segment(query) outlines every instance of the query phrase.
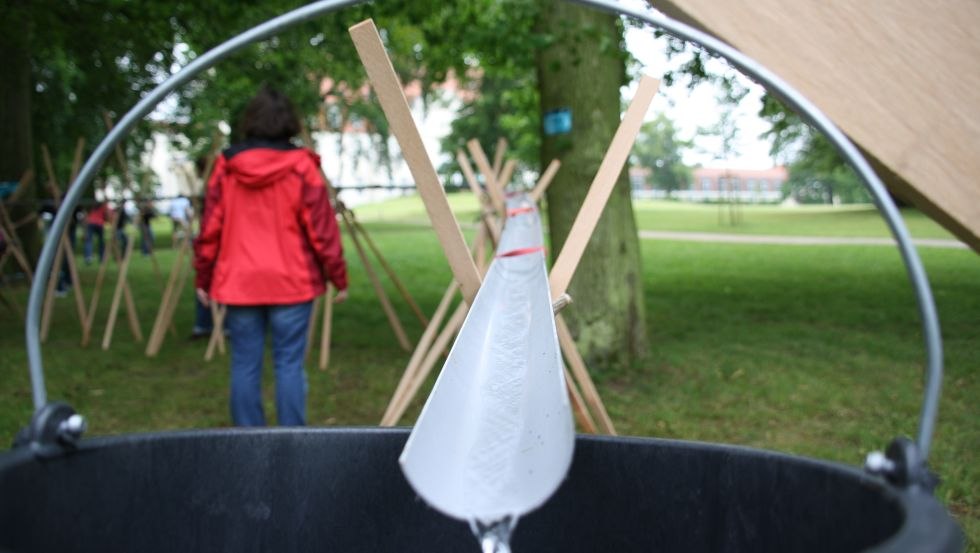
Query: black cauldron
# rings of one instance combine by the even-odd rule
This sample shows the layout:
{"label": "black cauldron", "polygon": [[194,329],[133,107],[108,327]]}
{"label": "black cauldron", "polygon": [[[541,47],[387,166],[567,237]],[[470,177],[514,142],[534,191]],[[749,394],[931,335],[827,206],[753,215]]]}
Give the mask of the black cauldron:
{"label": "black cauldron", "polygon": [[[77,447],[56,453],[23,446],[0,456],[0,550],[12,552],[308,552],[475,552],[480,550],[466,523],[452,520],[431,509],[410,489],[396,461],[407,438],[407,429],[358,429],[236,429],[133,435],[82,440]],[[960,551],[963,539],[953,520],[931,495],[915,486],[898,486],[864,471],[833,463],[732,446],[652,439],[579,436],[570,473],[558,492],[543,507],[519,520],[511,545],[516,552],[836,552]]]}

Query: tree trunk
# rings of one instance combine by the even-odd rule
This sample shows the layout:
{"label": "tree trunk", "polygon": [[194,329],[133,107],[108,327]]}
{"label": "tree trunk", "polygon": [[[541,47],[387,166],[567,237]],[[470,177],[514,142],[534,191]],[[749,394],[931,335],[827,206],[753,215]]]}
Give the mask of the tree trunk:
{"label": "tree trunk", "polygon": [[[32,148],[31,105],[32,83],[30,56],[30,47],[32,26],[26,1],[14,0],[5,10],[6,14],[0,20],[0,58],[4,65],[4,77],[0,79],[0,181],[9,182],[19,181],[27,169],[33,166]],[[39,182],[43,182],[39,175],[35,175],[34,183],[20,197],[17,205],[10,208],[11,218],[15,221],[36,210],[37,187]],[[18,236],[24,245],[28,257],[35,260],[39,238],[36,225],[28,224],[18,229]]]}
{"label": "tree trunk", "polygon": [[[537,54],[537,72],[542,114],[558,108],[568,108],[572,115],[572,130],[568,133],[542,137],[541,161],[544,166],[555,158],[561,159],[562,167],[547,192],[552,258],[557,257],[620,121],[620,87],[625,81],[625,55],[622,48],[623,30],[615,17],[560,1],[542,0],[537,30],[551,39]],[[569,288],[574,303],[564,312],[583,355],[594,367],[628,363],[645,351],[646,341],[638,235],[632,208],[629,181],[625,169],[618,181]]]}

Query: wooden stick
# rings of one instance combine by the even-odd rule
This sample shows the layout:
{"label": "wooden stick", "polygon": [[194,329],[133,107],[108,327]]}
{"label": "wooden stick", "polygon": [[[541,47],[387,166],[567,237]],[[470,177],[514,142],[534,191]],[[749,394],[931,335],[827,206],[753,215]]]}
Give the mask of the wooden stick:
{"label": "wooden stick", "polygon": [[7,248],[24,271],[29,283],[33,282],[33,273],[31,265],[23,251],[22,246],[19,239],[16,235],[16,231],[12,223],[9,215],[4,205],[0,203],[0,226],[7,236]]}
{"label": "wooden stick", "polygon": [[594,420],[588,410],[569,370],[564,366],[564,373],[567,389],[569,393],[573,410],[573,414],[585,432],[595,434],[597,432]]}
{"label": "wooden stick", "polygon": [[324,296],[324,306],[319,355],[318,364],[319,370],[324,371],[328,368],[332,334],[332,324],[333,304],[334,294],[335,290],[332,283],[328,282],[326,292]]}
{"label": "wooden stick", "polygon": [[507,140],[501,136],[497,142],[494,154],[494,160],[492,169],[494,176],[500,176],[504,158],[507,150],[508,144]]}
{"label": "wooden stick", "polygon": [[[481,207],[481,221],[488,232],[494,245],[498,242],[500,231],[494,220],[494,211],[490,197],[481,190],[478,182],[467,157],[461,150],[457,150],[457,161],[463,171],[464,177],[477,199]],[[477,259],[483,259],[478,256]]]}
{"label": "wooden stick", "polygon": [[424,358],[421,364],[416,371],[404,393],[395,406],[387,422],[391,422],[386,426],[393,426],[400,420],[411,401],[424,383],[438,359],[442,351],[446,348],[453,337],[458,332],[464,321],[469,307],[468,303],[464,301],[459,304],[447,323]]}
{"label": "wooden stick", "polygon": [[505,191],[506,187],[510,182],[517,163],[516,159],[508,159],[497,179],[498,187],[502,192]]}
{"label": "wooden stick", "polygon": [[118,315],[121,299],[126,286],[126,278],[135,240],[129,239],[121,263],[118,274],[117,281],[102,342],[102,350],[108,350],[111,343],[116,321]]}
{"label": "wooden stick", "polygon": [[167,285],[162,295],[160,307],[157,313],[154,324],[149,337],[145,354],[151,357],[157,354],[170,319],[167,318],[167,312],[172,301],[177,281],[181,275],[184,262],[184,258],[188,250],[188,241],[184,240],[181,244],[169,276]]}
{"label": "wooden stick", "polygon": [[633,143],[643,121],[644,116],[657,91],[660,82],[651,77],[645,75],[640,82],[635,95],[602,161],[581,208],[550,273],[550,286],[553,300],[565,293],[605,205],[624,166]]}
{"label": "wooden stick", "polygon": [[397,276],[369,235],[357,220],[353,212],[346,209],[344,211],[350,215],[352,224],[367,243],[369,247],[402,297],[413,311],[420,322],[423,326],[428,325],[428,320],[409,292]]}
{"label": "wooden stick", "polygon": [[391,303],[372,266],[361,243],[355,228],[349,219],[346,213],[342,218],[350,235],[367,274],[378,297],[390,325],[395,334],[398,341],[402,348],[406,351],[412,351],[412,346]]}
{"label": "wooden stick", "polygon": [[55,260],[46,286],[44,305],[43,303],[40,333],[40,339],[42,343],[46,342],[48,336],[55,297],[55,291],[57,283],[59,279],[62,263],[62,258],[64,251],[63,244],[60,240],[57,247]]}
{"label": "wooden stick", "polygon": [[[130,285],[127,278],[123,278],[123,294],[124,302],[127,318],[131,332],[135,342],[139,343],[143,341],[143,336],[134,299]],[[133,239],[130,239],[128,246],[132,244]]]}
{"label": "wooden stick", "polygon": [[323,296],[318,296],[313,299],[310,315],[308,321],[308,329],[306,339],[306,344],[304,360],[309,361],[313,348],[313,339],[317,323],[319,312],[322,306],[323,300]]}
{"label": "wooden stick", "polygon": [[542,174],[531,193],[532,201],[539,202],[561,165],[561,162],[557,159],[553,159],[543,174]]}
{"label": "wooden stick", "polygon": [[[56,284],[59,279],[63,263],[67,263],[73,289],[74,299],[80,325],[84,326],[86,318],[84,299],[72,248],[68,239],[67,232],[63,232],[59,238],[59,244],[54,267],[50,276],[42,315],[41,334],[41,342],[46,341],[49,331],[50,322],[53,309],[54,293]],[[62,198],[59,184],[55,174],[51,157],[46,144],[42,144],[42,154],[49,180],[48,184],[56,212],[61,208]],[[80,137],[77,141],[69,183],[75,179],[80,168],[85,139]]]}
{"label": "wooden stick", "polygon": [[11,203],[16,202],[25,191],[33,180],[35,176],[33,169],[28,168],[23,174],[18,183],[18,185],[11,194],[11,195],[7,197],[6,202]]}
{"label": "wooden stick", "polygon": [[105,245],[105,250],[102,255],[97,273],[95,284],[90,300],[89,307],[86,311],[86,325],[83,329],[82,341],[81,342],[82,347],[86,347],[91,337],[91,332],[95,317],[101,292],[109,261],[113,256],[113,249],[115,246],[115,228],[117,212],[113,211],[109,218],[108,225],[103,224],[103,236],[105,233],[105,227],[108,226],[110,231],[108,239],[103,237],[103,242]]}
{"label": "wooden stick", "polygon": [[219,304],[212,300],[209,307],[212,314],[212,331],[204,358],[205,361],[211,361],[217,349],[223,355],[225,354],[224,327],[224,321],[227,311],[227,306],[223,304]]}
{"label": "wooden stick", "polygon": [[486,193],[481,189],[477,179],[468,158],[462,150],[457,150],[456,158],[466,181],[472,192],[481,206],[490,205],[490,200]]}
{"label": "wooden stick", "polygon": [[476,164],[479,171],[483,175],[486,189],[488,194],[491,199],[494,209],[498,212],[498,216],[503,217],[505,208],[505,199],[502,190],[502,186],[497,181],[497,177],[492,168],[483,149],[478,140],[472,139],[467,142],[467,147]]}
{"label": "wooden stick", "polygon": [[561,315],[557,315],[555,319],[559,343],[572,372],[582,390],[585,402],[597,417],[599,427],[605,432],[611,435],[616,435],[616,431],[603,403],[587,370],[584,361],[579,353],[569,330]]}
{"label": "wooden stick", "polygon": [[458,284],[454,279],[447,288],[434,313],[430,322],[426,327],[415,349],[387,406],[380,423],[381,426],[393,426],[398,420],[393,419],[395,408],[403,402],[403,397],[407,392],[408,386],[412,381],[423,358],[428,352],[451,302],[459,288]]}
{"label": "wooden stick", "polygon": [[480,279],[458,224],[451,210],[442,185],[424,147],[419,131],[414,122],[400,82],[392,66],[373,21],[369,19],[351,27],[349,31],[387,119],[392,133],[398,141],[403,155],[425,204],[434,228],[447,257],[449,264],[456,279],[460,284],[466,301],[473,301],[480,284]]}
{"label": "wooden stick", "polygon": [[63,234],[61,238],[63,242],[63,247],[68,254],[66,257],[68,263],[69,273],[72,283],[73,293],[80,324],[84,325],[87,318],[82,287],[74,256],[74,252],[71,247],[67,235]]}
{"label": "wooden stick", "polygon": [[[169,301],[165,315],[165,324],[169,325],[173,319],[178,304],[180,304],[182,292],[191,272],[191,262],[184,263],[181,275],[177,282],[176,287]],[[165,332],[161,332],[159,340],[161,341],[157,346],[157,351],[162,345],[163,336]]]}

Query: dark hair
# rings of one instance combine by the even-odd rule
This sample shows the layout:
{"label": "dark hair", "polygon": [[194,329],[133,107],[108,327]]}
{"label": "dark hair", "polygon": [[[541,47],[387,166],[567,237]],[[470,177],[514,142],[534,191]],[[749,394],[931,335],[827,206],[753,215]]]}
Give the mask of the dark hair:
{"label": "dark hair", "polygon": [[280,92],[268,86],[264,86],[248,104],[242,117],[241,127],[246,139],[287,140],[300,133],[300,123],[289,98]]}

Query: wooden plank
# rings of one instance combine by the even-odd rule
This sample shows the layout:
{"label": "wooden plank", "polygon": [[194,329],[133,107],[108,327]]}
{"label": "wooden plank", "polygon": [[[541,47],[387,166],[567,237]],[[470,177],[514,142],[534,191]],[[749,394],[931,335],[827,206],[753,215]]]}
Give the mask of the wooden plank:
{"label": "wooden plank", "polygon": [[133,249],[135,240],[131,239],[127,241],[127,245],[118,273],[117,281],[102,342],[102,349],[107,351],[111,343],[114,331],[116,319],[118,315],[120,304],[126,284],[126,279]]}
{"label": "wooden plank", "polygon": [[465,298],[470,302],[475,296],[480,284],[480,279],[470,255],[461,231],[446,199],[445,192],[425,149],[419,131],[414,122],[400,82],[395,73],[373,21],[369,19],[348,29],[389,123],[390,129],[398,141],[403,155],[425,204],[435,231],[445,252],[454,276],[461,286]]}
{"label": "wooden plank", "polygon": [[307,362],[311,356],[313,348],[313,341],[319,315],[322,308],[323,296],[314,297],[308,322],[308,326],[306,338],[306,345],[304,358]]}
{"label": "wooden plank", "polygon": [[63,243],[60,240],[56,252],[56,256],[47,284],[44,303],[42,309],[42,313],[40,333],[40,339],[42,343],[46,342],[49,332],[54,302],[55,298],[56,286],[60,276],[61,269],[63,258],[65,252]]}
{"label": "wooden plank", "polygon": [[467,142],[467,148],[475,162],[479,171],[484,178],[485,186],[494,208],[498,213],[498,217],[503,217],[505,208],[505,200],[501,185],[497,181],[497,177],[493,170],[483,149],[478,140],[472,139]]}
{"label": "wooden plank", "polygon": [[600,429],[610,435],[616,435],[616,431],[596,388],[586,368],[584,361],[579,353],[569,330],[561,315],[556,315],[556,328],[561,348],[572,374],[581,390],[586,404],[598,420],[598,425]]}
{"label": "wooden plank", "polygon": [[435,340],[432,347],[428,351],[412,378],[405,392],[393,409],[389,419],[391,427],[399,421],[407,409],[411,399],[415,397],[434,367],[440,356],[461,327],[468,312],[468,303],[464,301],[458,304],[457,308]]}
{"label": "wooden plank", "polygon": [[489,198],[480,187],[479,183],[473,170],[468,158],[462,150],[457,150],[456,158],[466,181],[469,187],[481,206],[485,206],[490,202]]}
{"label": "wooden plank", "polygon": [[24,253],[22,245],[16,234],[16,230],[4,205],[0,203],[0,227],[7,236],[7,251],[10,252],[21,267],[27,277],[28,283],[33,282],[33,272],[32,267]]}
{"label": "wooden plank", "polygon": [[364,228],[357,220],[353,211],[344,209],[351,219],[352,225],[364,239],[387,275],[402,297],[413,311],[420,323],[424,326],[428,324],[428,320],[416,302],[387,261]]}
{"label": "wooden plank", "polygon": [[561,162],[557,159],[553,159],[539,179],[530,195],[534,202],[539,202],[550,184],[561,165]]}
{"label": "wooden plank", "polygon": [[574,415],[580,426],[585,432],[595,434],[597,430],[595,423],[585,404],[580,392],[574,380],[567,367],[563,367],[567,390],[568,390]]}
{"label": "wooden plank", "polygon": [[458,284],[455,280],[450,283],[440,301],[429,323],[426,327],[399,381],[380,422],[380,426],[392,426],[397,423],[397,419],[394,415],[398,406],[411,400],[411,398],[405,399],[409,387],[415,376],[422,361],[428,353],[440,327],[450,304],[459,288]]}
{"label": "wooden plank", "polygon": [[498,176],[497,181],[499,189],[503,192],[506,192],[506,187],[510,184],[517,162],[515,159],[508,159]]}
{"label": "wooden plank", "polygon": [[160,305],[148,340],[145,354],[150,357],[155,356],[159,351],[165,333],[170,321],[166,314],[174,300],[174,293],[184,265],[184,260],[189,250],[188,246],[189,241],[183,240],[177,253],[175,261],[171,269],[167,284],[162,295]]}
{"label": "wooden plank", "polygon": [[605,205],[624,166],[645,114],[657,91],[659,84],[658,80],[645,75],[640,81],[634,97],[623,118],[601,163],[580,210],[550,273],[550,285],[553,301],[565,293]]}
{"label": "wooden plank", "polygon": [[103,233],[105,233],[105,228],[108,227],[109,231],[108,239],[103,238],[105,245],[105,250],[100,260],[95,283],[90,300],[88,309],[86,310],[87,320],[82,336],[81,345],[86,348],[91,337],[91,332],[97,310],[102,288],[110,259],[113,257],[115,244],[115,231],[116,219],[118,212],[114,209],[109,217],[108,224],[103,224]]}
{"label": "wooden plank", "polygon": [[204,361],[211,361],[216,351],[220,351],[223,355],[225,353],[224,332],[224,321],[227,311],[227,306],[216,302],[212,300],[209,307],[212,314],[212,333],[209,338],[209,342],[205,352]]}
{"label": "wooden plank", "polygon": [[334,297],[335,290],[332,283],[328,282],[324,299],[324,306],[322,326],[320,341],[320,347],[318,363],[319,370],[324,371],[328,368],[330,353],[332,334],[332,321]]}
{"label": "wooden plank", "polygon": [[371,283],[380,302],[390,326],[395,334],[398,341],[402,348],[406,351],[412,351],[412,346],[390,301],[361,243],[355,228],[347,216],[343,216],[342,219],[346,227],[347,231],[353,242]]}
{"label": "wooden plank", "polygon": [[500,176],[508,145],[506,138],[500,137],[497,142],[494,154],[494,160],[492,170],[494,175]]}
{"label": "wooden plank", "polygon": [[788,82],[822,110],[883,169],[880,173],[888,186],[921,209],[971,247],[980,252],[980,187],[976,183],[980,162],[975,150],[980,141],[980,71],[976,70],[980,52],[977,30],[980,26],[980,3],[975,0],[947,0],[938,5],[927,2],[885,2],[782,0],[654,0],[651,4],[675,17],[708,31],[751,57]]}

